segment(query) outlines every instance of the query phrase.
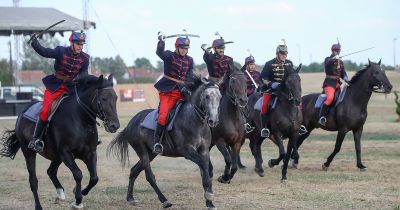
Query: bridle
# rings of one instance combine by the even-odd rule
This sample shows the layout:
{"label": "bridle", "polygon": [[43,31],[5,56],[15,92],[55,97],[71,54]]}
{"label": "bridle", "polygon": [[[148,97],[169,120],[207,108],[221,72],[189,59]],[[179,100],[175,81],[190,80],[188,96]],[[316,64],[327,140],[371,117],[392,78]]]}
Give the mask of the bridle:
{"label": "bridle", "polygon": [[[195,105],[197,104],[190,103],[194,109],[197,116],[198,116],[202,123],[208,121],[209,115],[208,111],[205,107],[204,102],[204,98],[205,90],[208,89],[219,89],[218,85],[214,84],[211,86],[209,86],[205,85],[205,86],[202,90],[200,96],[200,106]],[[219,110],[218,111],[219,113]]]}
{"label": "bridle", "polygon": [[242,107],[239,103],[238,101],[238,97],[233,89],[231,85],[231,80],[237,80],[237,78],[233,76],[236,75],[243,75],[245,74],[241,72],[239,73],[233,73],[229,75],[228,86],[228,90],[226,90],[226,94],[229,98],[233,105],[237,106]]}
{"label": "bridle", "polygon": [[[109,120],[106,115],[102,107],[101,102],[99,96],[101,91],[106,90],[113,90],[113,86],[102,88],[100,88],[96,89],[94,94],[88,107],[80,98],[77,89],[77,84],[75,84],[74,87],[77,102],[93,121],[95,121],[98,126],[101,124],[97,122],[96,117],[100,119],[103,123],[103,125],[109,124]],[[92,109],[93,105],[94,101],[96,109]]]}

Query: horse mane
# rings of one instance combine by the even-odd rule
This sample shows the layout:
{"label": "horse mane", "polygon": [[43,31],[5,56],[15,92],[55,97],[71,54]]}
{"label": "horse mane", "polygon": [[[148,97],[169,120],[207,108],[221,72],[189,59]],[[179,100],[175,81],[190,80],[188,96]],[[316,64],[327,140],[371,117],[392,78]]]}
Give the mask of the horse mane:
{"label": "horse mane", "polygon": [[362,69],[356,72],[356,74],[351,78],[350,83],[351,84],[353,84],[358,81],[361,76],[365,71],[366,73],[366,70],[370,67],[372,66],[370,65],[365,66],[363,69]]}
{"label": "horse mane", "polygon": [[[113,84],[112,80],[105,79],[102,75],[98,77],[94,75],[85,75],[76,80],[75,83],[79,85],[83,85],[85,87],[97,85],[97,87],[102,88],[113,86]],[[112,77],[112,75],[108,76],[111,77]]]}

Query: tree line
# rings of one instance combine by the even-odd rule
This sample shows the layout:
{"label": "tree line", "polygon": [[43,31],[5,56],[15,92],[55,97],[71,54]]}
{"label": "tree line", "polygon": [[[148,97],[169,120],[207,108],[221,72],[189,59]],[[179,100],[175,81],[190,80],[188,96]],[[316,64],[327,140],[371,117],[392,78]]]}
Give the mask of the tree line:
{"label": "tree line", "polygon": [[[104,58],[96,57],[91,57],[91,61],[92,69],[96,69],[105,74],[113,74],[119,83],[144,82],[155,82],[150,78],[143,78],[134,81],[131,79],[124,77],[127,72],[128,67],[122,58],[118,54],[117,56]],[[23,47],[24,51],[21,69],[24,70],[41,70],[48,74],[53,73],[54,60],[41,57],[31,47],[26,44]],[[148,58],[142,57],[140,58],[136,58],[132,67],[146,69],[159,73],[163,73],[163,62],[158,60],[155,67]],[[0,80],[3,86],[8,85],[12,85],[13,81],[12,73],[10,70],[10,64],[8,60],[2,59],[0,62]],[[303,65],[301,72],[305,73],[316,72],[324,72],[324,66],[323,62],[314,62],[307,65]],[[52,38],[48,35],[45,35],[41,41],[42,45],[50,48],[54,48],[60,44],[60,40]],[[343,60],[346,71],[356,71],[364,68],[364,64],[358,64],[349,60]],[[206,70],[206,66],[205,62],[200,64],[195,64],[194,69]],[[387,70],[393,70],[393,67],[389,65],[382,65],[382,69]],[[257,71],[262,71],[263,65],[256,65]],[[239,68],[243,67],[238,62],[234,62],[234,65]]]}

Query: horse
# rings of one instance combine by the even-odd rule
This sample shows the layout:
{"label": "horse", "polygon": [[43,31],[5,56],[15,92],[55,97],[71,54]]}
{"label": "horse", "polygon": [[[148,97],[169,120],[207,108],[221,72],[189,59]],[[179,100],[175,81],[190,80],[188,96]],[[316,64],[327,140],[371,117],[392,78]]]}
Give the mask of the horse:
{"label": "horse", "polygon": [[[367,167],[362,163],[361,156],[361,136],[363,131],[363,127],[366,121],[368,115],[367,110],[368,103],[373,92],[382,93],[390,93],[392,86],[384,71],[380,68],[381,60],[377,63],[372,62],[368,59],[368,65],[363,69],[358,71],[351,79],[347,88],[343,101],[331,108],[328,114],[326,127],[318,124],[319,113],[319,109],[314,108],[316,101],[320,94],[319,93],[315,93],[303,96],[302,99],[303,125],[307,127],[307,132],[299,137],[296,147],[300,147],[303,142],[311,133],[315,128],[321,128],[328,131],[337,131],[336,143],[333,151],[322,166],[322,169],[327,171],[336,154],[340,151],[342,143],[347,132],[351,131],[353,132],[356,154],[357,166],[361,171],[365,171]],[[298,165],[299,157],[297,151],[295,151],[292,156],[295,165]]]}
{"label": "horse", "polygon": [[[275,108],[271,109],[269,113],[267,125],[269,126],[271,133],[270,138],[273,143],[279,147],[279,157],[276,159],[270,159],[267,165],[271,168],[279,164],[281,160],[285,158],[286,154],[283,142],[283,139],[287,138],[289,139],[287,147],[288,152],[289,151],[296,148],[292,146],[297,139],[301,127],[302,115],[300,108],[301,98],[301,80],[298,73],[302,67],[301,63],[297,69],[292,69],[286,72],[281,84],[275,94],[276,100],[274,103]],[[248,122],[253,125],[254,130],[246,134],[246,137],[249,138],[251,151],[256,161],[255,170],[258,175],[262,177],[266,175],[262,166],[263,161],[261,153],[261,146],[264,139],[260,133],[261,128],[260,111],[254,109],[254,105],[261,96],[259,93],[253,93],[249,99],[249,113]],[[282,183],[287,180],[286,173],[287,175],[287,165],[284,160],[284,164],[282,168]]]}
{"label": "horse", "polygon": [[[230,69],[222,78],[222,96],[220,104],[220,108],[221,110],[219,120],[220,118],[221,123],[211,129],[212,133],[212,140],[213,144],[211,145],[210,150],[215,144],[219,151],[223,154],[225,162],[225,167],[224,174],[219,177],[218,181],[222,183],[229,183],[238,169],[238,159],[243,137],[245,132],[244,127],[245,120],[242,109],[246,106],[248,100],[246,92],[246,79],[243,72],[231,64]],[[213,177],[213,167],[210,161],[210,177]]]}
{"label": "horse", "polygon": [[[43,151],[40,155],[51,161],[47,174],[55,186],[58,200],[65,200],[64,188],[57,177],[57,171],[62,162],[71,170],[76,183],[74,191],[76,201],[72,204],[72,208],[80,209],[83,208],[82,199],[98,182],[97,169],[97,156],[96,151],[98,140],[98,134],[96,124],[96,117],[102,120],[106,131],[112,133],[116,132],[119,127],[119,122],[116,109],[117,96],[113,88],[112,75],[108,79],[103,79],[103,76],[97,77],[89,75],[72,82],[73,90],[68,97],[63,100],[59,106],[59,110],[54,113],[48,126],[47,133],[45,134],[46,144]],[[42,209],[38,195],[38,180],[36,174],[36,155],[37,153],[27,148],[28,143],[32,137],[35,127],[35,123],[23,117],[23,114],[29,107],[18,116],[14,130],[7,130],[2,137],[2,141],[3,147],[0,153],[1,156],[14,158],[19,149],[21,149],[25,158],[27,169],[29,173],[29,179],[30,187],[34,197],[36,210]],[[76,158],[82,160],[86,165],[90,174],[90,179],[88,185],[81,191],[82,172],[74,160]]]}
{"label": "horse", "polygon": [[[218,86],[214,83],[197,78],[192,85],[187,86],[194,93],[184,101],[180,110],[176,115],[172,131],[164,133],[164,147],[163,156],[172,157],[183,157],[193,162],[199,166],[201,173],[204,195],[208,209],[216,209],[213,203],[214,195],[212,189],[212,183],[209,174],[209,149],[211,142],[211,132],[210,127],[218,125],[218,113],[221,96]],[[148,109],[140,112],[133,117],[127,126],[110,144],[107,150],[107,154],[114,153],[124,166],[129,159],[128,148],[128,144],[130,144],[140,159],[131,169],[126,200],[131,204],[135,206],[138,202],[133,195],[133,189],[135,181],[142,170],[145,170],[146,179],[156,192],[163,208],[168,208],[172,205],[163,194],[157,185],[150,163],[158,154],[152,153],[153,143],[154,131],[140,126],[147,114],[153,111],[153,109]]]}

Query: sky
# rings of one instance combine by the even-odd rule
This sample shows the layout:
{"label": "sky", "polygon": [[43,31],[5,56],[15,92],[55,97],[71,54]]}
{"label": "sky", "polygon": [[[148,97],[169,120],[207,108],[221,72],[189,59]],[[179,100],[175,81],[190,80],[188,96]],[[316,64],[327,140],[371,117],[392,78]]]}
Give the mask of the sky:
{"label": "sky", "polygon": [[[345,58],[360,63],[367,63],[369,58],[373,62],[382,59],[382,64],[393,65],[394,61],[394,45],[396,50],[396,64],[400,64],[400,1],[396,0],[338,0],[332,1],[310,0],[303,1],[277,0],[148,0],[120,0],[116,1],[102,0],[89,0],[89,19],[97,23],[97,28],[90,30],[89,55],[97,57],[114,57],[119,54],[128,66],[132,66],[136,58],[146,57],[155,65],[159,59],[155,53],[157,42],[157,33],[160,31],[167,35],[182,33],[182,29],[186,29],[188,33],[200,35],[200,38],[191,38],[191,47],[188,54],[193,57],[196,64],[203,63],[202,56],[203,52],[200,48],[201,44],[211,45],[212,41],[217,38],[214,34],[217,30],[226,41],[235,41],[227,46],[225,53],[230,56],[236,61],[243,64],[245,57],[249,56],[249,50],[256,59],[256,63],[262,65],[267,61],[275,57],[276,46],[282,43],[281,38],[285,39],[288,46],[288,57],[296,66],[300,63],[321,62],[330,54],[330,47],[339,39],[342,46],[342,55],[371,47],[375,49],[352,55]],[[52,7],[78,18],[83,19],[83,0],[20,0],[20,7]],[[8,58],[8,37],[0,37],[0,58]],[[166,39],[166,49],[173,50],[175,39]],[[12,6],[12,0],[0,0],[0,6]],[[67,44],[67,37],[61,38]]]}

